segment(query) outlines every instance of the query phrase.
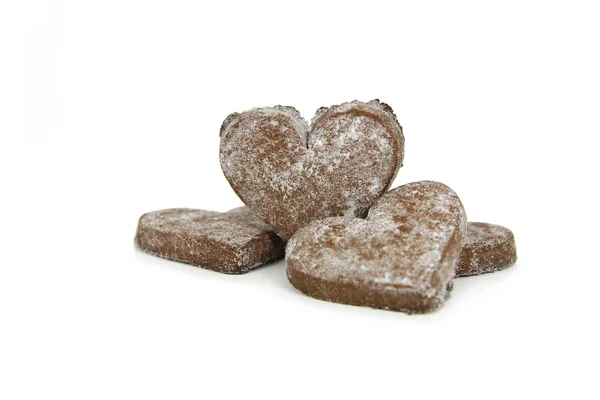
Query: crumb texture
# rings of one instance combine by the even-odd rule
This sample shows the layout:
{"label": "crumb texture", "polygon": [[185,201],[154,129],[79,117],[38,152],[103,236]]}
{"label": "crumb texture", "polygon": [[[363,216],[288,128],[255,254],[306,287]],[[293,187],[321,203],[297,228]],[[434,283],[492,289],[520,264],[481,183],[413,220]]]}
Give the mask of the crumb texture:
{"label": "crumb texture", "polygon": [[237,274],[246,272],[269,261],[282,258],[284,251],[283,241],[265,224],[245,207],[240,207],[225,213],[204,210],[180,208],[155,211],[144,214],[140,217],[135,238],[136,244],[141,250],[160,257],[187,263],[224,273]]}
{"label": "crumb texture", "polygon": [[387,191],[402,164],[404,152],[404,140],[402,129],[390,107],[376,100],[366,103],[356,101],[319,109],[310,126],[294,108],[279,106],[254,109],[238,114],[233,114],[226,119],[221,129],[220,161],[224,174],[234,190],[246,205],[261,219],[267,222],[286,241],[299,229],[314,220],[334,216],[364,217],[374,201]]}
{"label": "crumb texture", "polygon": [[437,182],[425,181],[401,186],[383,195],[371,208],[366,219],[350,217],[335,217],[317,221],[302,229],[289,241],[286,251],[286,269],[289,281],[301,291],[311,296],[328,301],[367,306],[414,313],[428,312],[441,306],[449,296],[460,251],[463,243],[467,225],[465,211],[457,195],[447,186]]}
{"label": "crumb texture", "polygon": [[462,249],[457,269],[457,276],[470,276],[502,270],[514,264],[517,259],[516,246],[514,236],[511,230],[505,227],[488,223],[474,222],[469,222],[465,244]]}

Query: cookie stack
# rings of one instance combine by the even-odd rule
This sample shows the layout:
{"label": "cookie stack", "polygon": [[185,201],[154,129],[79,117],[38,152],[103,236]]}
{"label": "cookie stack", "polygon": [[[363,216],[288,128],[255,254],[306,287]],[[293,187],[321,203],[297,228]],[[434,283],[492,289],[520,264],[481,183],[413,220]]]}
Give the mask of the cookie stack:
{"label": "cookie stack", "polygon": [[240,274],[271,261],[285,257],[286,272],[290,283],[303,293],[322,300],[413,313],[424,313],[437,309],[448,299],[455,277],[475,275],[504,269],[517,261],[513,233],[505,227],[483,223],[468,223],[462,203],[454,191],[444,184],[430,181],[416,182],[388,190],[403,162],[404,140],[402,128],[391,108],[377,99],[366,103],[356,101],[319,109],[309,125],[294,108],[281,106],[259,108],[227,116],[221,127],[220,159],[223,172],[235,192],[247,206],[224,213],[192,209],[170,209],[146,213],[139,219],[135,242],[139,249],[158,256],[229,274]]}

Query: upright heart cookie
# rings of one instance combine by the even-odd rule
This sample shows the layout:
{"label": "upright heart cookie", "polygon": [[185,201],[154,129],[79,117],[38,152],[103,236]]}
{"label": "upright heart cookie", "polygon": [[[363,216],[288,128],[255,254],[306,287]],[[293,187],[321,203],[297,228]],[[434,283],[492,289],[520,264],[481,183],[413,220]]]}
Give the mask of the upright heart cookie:
{"label": "upright heart cookie", "polygon": [[425,181],[408,184],[390,191],[380,198],[370,210],[366,219],[346,217],[337,217],[316,221],[297,232],[289,242],[286,251],[286,269],[288,278],[292,285],[309,296],[328,301],[415,313],[428,312],[441,306],[448,297],[467,226],[464,209],[457,195],[449,188],[441,183]]}
{"label": "upright heart cookie", "polygon": [[282,258],[284,253],[284,245],[281,239],[267,226],[257,218],[244,206],[225,213],[186,208],[160,210],[147,213],[140,217],[134,243],[142,250],[160,257],[191,264],[220,272],[231,274],[244,273],[269,261]]}
{"label": "upright heart cookie", "polygon": [[270,225],[284,240],[289,240],[297,230],[317,219],[334,216],[364,217],[377,198],[387,191],[402,164],[404,151],[404,140],[402,129],[390,107],[376,100],[365,103],[356,101],[318,110],[310,127],[294,108],[280,106],[255,109],[227,117],[221,128],[220,160],[224,174],[234,190],[246,205],[261,219]]}

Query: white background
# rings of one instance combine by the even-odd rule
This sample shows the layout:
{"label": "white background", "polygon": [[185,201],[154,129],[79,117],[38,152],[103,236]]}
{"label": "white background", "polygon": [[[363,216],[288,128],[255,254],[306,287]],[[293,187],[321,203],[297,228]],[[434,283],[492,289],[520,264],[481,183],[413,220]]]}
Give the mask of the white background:
{"label": "white background", "polygon": [[[0,3],[0,196],[0,398],[4,399],[379,398],[598,398],[598,313],[599,247],[598,138],[600,131],[600,15],[595,1],[302,2],[228,1],[39,1],[5,0]],[[421,316],[326,303],[299,294],[286,280],[283,261],[241,276],[228,276],[141,254],[132,245],[138,216],[147,211],[171,207],[191,207],[226,211],[241,204],[223,176],[218,162],[218,129],[228,113],[273,104],[295,105],[307,119],[320,106],[374,98],[387,102],[395,109],[406,136],[406,158],[394,186],[422,179],[444,181],[460,195],[470,220],[504,224],[516,233],[519,262],[504,272],[457,280],[453,296],[438,312]]]}

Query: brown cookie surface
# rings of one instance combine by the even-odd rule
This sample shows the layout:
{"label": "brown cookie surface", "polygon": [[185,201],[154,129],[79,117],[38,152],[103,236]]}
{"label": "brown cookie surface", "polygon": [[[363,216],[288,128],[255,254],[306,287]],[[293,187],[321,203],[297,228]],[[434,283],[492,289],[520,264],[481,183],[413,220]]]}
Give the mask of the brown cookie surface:
{"label": "brown cookie surface", "polygon": [[292,285],[307,295],[327,301],[401,311],[409,313],[424,313],[440,307],[448,297],[467,226],[464,209],[458,197],[449,187],[437,182],[424,181],[401,186],[386,193],[371,208],[366,219],[347,217],[334,217],[315,222],[297,232],[288,243],[286,251],[286,270],[288,278]]}
{"label": "brown cookie surface", "polygon": [[513,233],[509,229],[502,226],[487,223],[475,222],[469,222],[464,246],[463,246],[457,268],[457,276],[470,276],[502,270],[514,264],[517,258],[515,241]]}
{"label": "brown cookie surface", "polygon": [[402,129],[390,107],[376,100],[367,103],[351,102],[318,110],[310,127],[294,108],[279,106],[255,109],[239,114],[232,114],[224,122],[221,128],[220,161],[224,174],[234,190],[246,205],[261,219],[269,224],[284,240],[289,240],[296,231],[314,220],[334,216],[364,217],[374,201],[387,191],[402,164],[404,149],[404,140]]}
{"label": "brown cookie surface", "polygon": [[134,242],[141,250],[157,256],[198,266],[204,268],[230,274],[244,273],[269,261],[282,258],[284,253],[284,245],[282,240],[266,225],[245,207],[240,207],[225,213],[204,210],[180,208],[155,211],[144,214],[140,217]]}

